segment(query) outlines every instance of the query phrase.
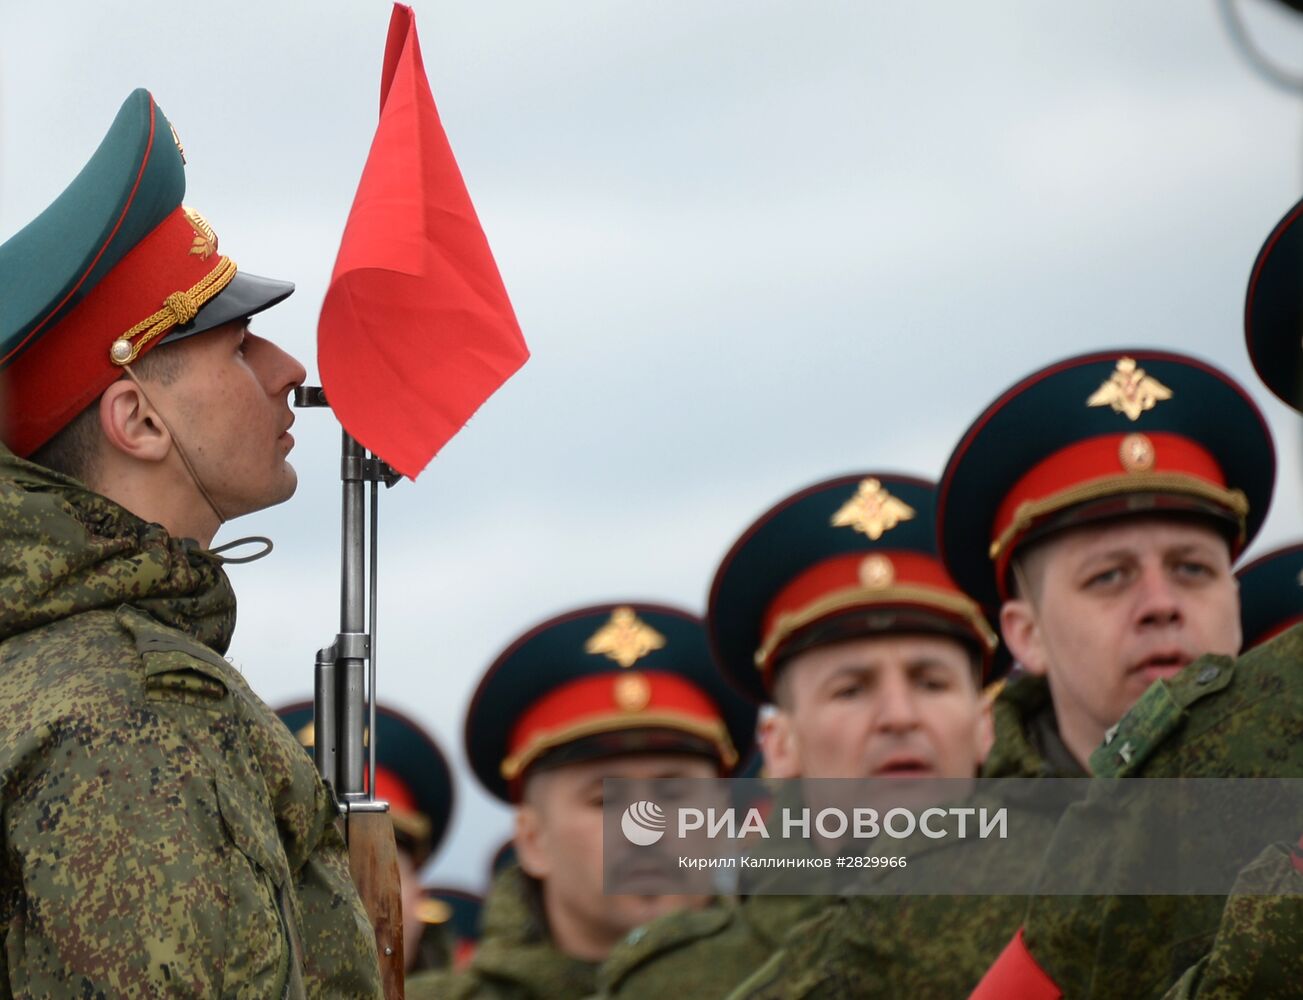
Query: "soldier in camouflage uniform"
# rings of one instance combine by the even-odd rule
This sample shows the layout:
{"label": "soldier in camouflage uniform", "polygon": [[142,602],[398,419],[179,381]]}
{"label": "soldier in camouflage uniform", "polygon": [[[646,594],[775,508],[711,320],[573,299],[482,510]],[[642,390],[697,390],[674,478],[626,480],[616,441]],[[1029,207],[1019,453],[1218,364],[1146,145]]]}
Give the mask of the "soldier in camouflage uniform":
{"label": "soldier in camouflage uniform", "polygon": [[990,604],[1001,604],[1001,634],[1022,669],[996,702],[996,744],[983,775],[1083,777],[1091,750],[1154,679],[1171,676],[1203,652],[1235,653],[1240,649],[1239,607],[1230,562],[1252,539],[1267,512],[1274,478],[1274,452],[1265,422],[1247,393],[1224,374],[1194,359],[1162,352],[1131,349],[1069,358],[1032,374],[1002,394],[970,427],[952,453],[942,478],[939,529],[945,563],[961,586]]}
{"label": "soldier in camouflage uniform", "polygon": [[[937,529],[946,568],[961,587],[988,605],[1001,604],[1002,634],[1022,669],[995,700],[995,744],[981,772],[988,778],[1085,777],[1090,750],[1154,679],[1171,676],[1206,651],[1236,652],[1242,640],[1232,560],[1262,524],[1273,483],[1274,456],[1266,425],[1247,393],[1223,374],[1191,358],[1138,349],[1069,359],[1035,373],[1002,394],[963,435],[941,480]],[[1021,896],[853,898],[792,933],[789,946],[737,993],[738,997],[856,996],[872,990],[887,995],[966,996],[1015,930],[1027,905]],[[926,851],[935,865],[985,864],[980,843],[962,842],[938,848],[911,845],[910,854]],[[1022,817],[1022,829],[1042,829],[1048,841],[1058,815],[1039,812]],[[936,934],[940,926],[963,928],[962,933]]]}
{"label": "soldier in camouflage uniform", "polygon": [[[1160,997],[1183,975],[1185,995],[1210,996],[1297,997],[1299,986],[1298,928],[1303,920],[1303,895],[1239,896],[1049,896],[1032,898],[1021,929],[974,995],[992,998],[1016,994],[1031,997],[1103,998],[1115,996],[1121,982],[1128,997]],[[1239,658],[1206,657],[1171,680],[1151,687],[1090,761],[1095,774],[1105,777],[1190,778],[1296,777],[1303,772],[1303,737],[1297,720],[1303,717],[1303,631],[1296,627]],[[1044,862],[1052,871],[1099,862],[1113,867],[1124,862],[1122,838],[1084,838],[1081,829],[1098,829],[1092,818],[1101,806],[1093,795],[1064,814]],[[1245,858],[1241,880],[1302,889],[1288,851],[1297,818],[1272,828],[1264,816],[1263,842],[1277,841],[1259,859]],[[1204,994],[1200,978],[1207,972],[1224,984]],[[1231,988],[1237,978],[1254,986],[1243,993]]]}
{"label": "soldier in camouflage uniform", "polygon": [[[701,621],[679,610],[643,602],[581,608],[543,623],[514,642],[491,666],[472,700],[466,723],[467,756],[481,785],[516,809],[515,846],[518,861],[498,874],[485,905],[481,941],[469,965],[459,973],[413,976],[407,983],[407,998],[579,1000],[595,992],[598,966],[618,940],[652,918],[682,908],[701,908],[710,897],[660,894],[651,885],[645,895],[603,895],[603,779],[712,778],[728,770],[752,744],[755,710],[731,689],[713,667]],[[657,856],[639,847],[639,864]]]}
{"label": "soldier in camouflage uniform", "polygon": [[[1015,989],[1030,997],[1104,997],[1125,982],[1128,997],[1298,997],[1303,977],[1303,878],[1295,841],[1300,831],[1287,818],[1278,828],[1263,820],[1263,854],[1249,859],[1229,897],[1038,897],[1031,900],[1023,925],[973,995],[993,999]],[[1168,778],[1297,778],[1303,776],[1303,631],[1298,626],[1296,575],[1286,591],[1245,612],[1247,641],[1278,633],[1239,658],[1213,657],[1197,661],[1177,676],[1148,690],[1090,759],[1095,773],[1106,776]],[[1303,323],[1303,205],[1301,201],[1282,219],[1263,246],[1251,274],[1246,305],[1246,333],[1250,357],[1263,380],[1281,400],[1303,413],[1303,356],[1298,339]],[[1080,830],[1090,827],[1099,807],[1094,796],[1066,812],[1043,864],[1052,872],[1068,863],[1087,864]],[[1116,865],[1124,848],[1112,839],[1092,846],[1105,863]],[[1282,895],[1255,895],[1246,887],[1281,889]],[[1246,577],[1255,576],[1258,565],[1245,568]]]}
{"label": "soldier in camouflage uniform", "polygon": [[248,317],[287,296],[294,286],[245,274],[219,252],[212,227],[180,203],[185,180],[176,134],[146,91],[130,95],[95,156],[55,204],[0,248],[0,346],[8,408],[0,466],[0,767],[5,855],[0,895],[0,996],[380,996],[374,937],[351,882],[333,798],[292,736],[224,658],[235,621],[235,600],[220,557],[206,548],[221,520],[286,499],[293,491],[286,394],[304,375],[296,361],[247,332]]}
{"label": "soldier in camouflage uniform", "polygon": [[[784,499],[750,526],[722,561],[712,588],[707,621],[719,662],[734,684],[756,701],[773,701],[774,711],[761,733],[766,775],[781,778],[973,778],[991,741],[989,708],[980,687],[995,658],[995,636],[979,606],[952,584],[937,558],[934,532],[935,486],[912,477],[868,472],[818,483]],[[755,893],[702,911],[673,914],[635,932],[604,963],[599,979],[606,997],[658,997],[679,988],[705,1000],[726,996],[772,955],[791,929],[836,902],[831,897]]]}

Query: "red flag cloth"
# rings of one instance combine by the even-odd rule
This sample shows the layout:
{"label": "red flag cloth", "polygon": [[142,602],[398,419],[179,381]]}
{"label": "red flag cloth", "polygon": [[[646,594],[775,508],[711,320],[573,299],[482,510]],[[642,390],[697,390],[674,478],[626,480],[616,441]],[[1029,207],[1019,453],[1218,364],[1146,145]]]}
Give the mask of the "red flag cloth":
{"label": "red flag cloth", "polygon": [[974,991],[969,995],[969,1000],[1008,1000],[1013,997],[1022,1000],[1061,1000],[1063,994],[1055,982],[1035,960],[1025,943],[1021,928],[986,973]]}
{"label": "red flag cloth", "polygon": [[382,77],[380,119],[346,225],[318,325],[318,365],[328,401],[345,430],[405,476],[413,478],[480,407],[530,356],[495,263],[438,116],[421,57],[412,10],[395,3],[389,31]]}

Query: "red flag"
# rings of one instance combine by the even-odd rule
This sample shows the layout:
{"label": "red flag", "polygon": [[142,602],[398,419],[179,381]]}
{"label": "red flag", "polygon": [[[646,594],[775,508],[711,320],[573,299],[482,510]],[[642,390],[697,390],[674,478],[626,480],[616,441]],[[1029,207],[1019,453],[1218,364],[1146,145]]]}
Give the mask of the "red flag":
{"label": "red flag", "polygon": [[480,406],[530,356],[505,289],[438,116],[423,65],[412,10],[395,3],[389,31],[382,77],[380,119],[346,226],[318,324],[318,365],[328,401],[346,431],[400,472],[413,479]]}

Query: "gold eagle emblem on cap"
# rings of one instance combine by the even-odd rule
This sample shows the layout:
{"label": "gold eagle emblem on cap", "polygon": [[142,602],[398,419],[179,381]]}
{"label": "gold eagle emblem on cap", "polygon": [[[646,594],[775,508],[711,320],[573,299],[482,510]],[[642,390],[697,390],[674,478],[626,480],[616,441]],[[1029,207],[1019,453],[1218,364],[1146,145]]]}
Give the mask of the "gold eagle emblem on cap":
{"label": "gold eagle emblem on cap", "polygon": [[916,513],[913,508],[889,493],[876,478],[866,478],[859,483],[855,494],[832,516],[831,523],[834,527],[849,527],[875,541],[902,522],[914,518]]}
{"label": "gold eagle emblem on cap", "polygon": [[1109,406],[1116,412],[1125,414],[1131,421],[1137,420],[1143,412],[1153,409],[1158,402],[1172,398],[1172,391],[1137,365],[1136,361],[1128,356],[1119,360],[1113,373],[1087,400],[1087,405],[1091,407]]}
{"label": "gold eagle emblem on cap", "polygon": [[606,656],[625,668],[630,667],[640,659],[652,652],[665,646],[666,642],[664,636],[638,618],[633,609],[626,605],[614,610],[609,621],[595,632],[587,641],[584,648],[587,653]]}

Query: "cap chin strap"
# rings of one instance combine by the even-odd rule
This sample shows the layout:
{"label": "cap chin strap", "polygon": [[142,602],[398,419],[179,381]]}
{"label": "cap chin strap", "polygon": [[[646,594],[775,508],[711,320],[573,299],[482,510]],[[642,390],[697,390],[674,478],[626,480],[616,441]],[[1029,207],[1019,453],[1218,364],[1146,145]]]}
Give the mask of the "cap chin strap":
{"label": "cap chin strap", "polygon": [[[154,404],[129,364],[124,363],[120,366],[136,387],[168,433],[175,449],[192,482],[217,519],[219,527],[228,520],[197,473],[178,437],[158,407]],[[272,540],[264,536],[247,536],[232,541],[209,551],[224,563],[242,564],[255,561],[269,555],[273,548]],[[223,557],[221,553],[250,542],[264,546],[261,550],[242,557]]]}

